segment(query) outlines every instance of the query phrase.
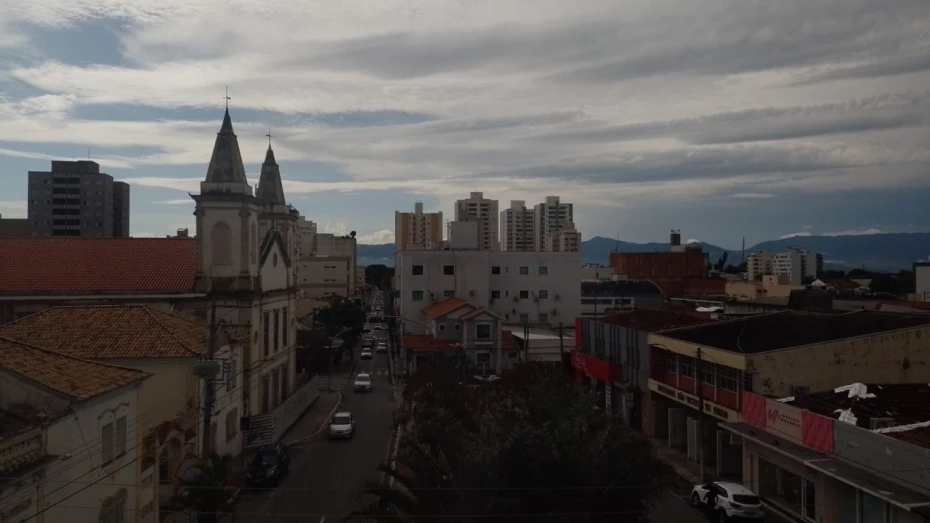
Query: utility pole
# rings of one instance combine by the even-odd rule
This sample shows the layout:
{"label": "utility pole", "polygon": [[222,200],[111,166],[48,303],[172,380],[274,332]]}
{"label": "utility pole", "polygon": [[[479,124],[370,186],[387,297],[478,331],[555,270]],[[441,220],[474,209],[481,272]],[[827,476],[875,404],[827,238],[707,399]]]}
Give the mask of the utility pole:
{"label": "utility pole", "polygon": [[695,376],[695,382],[697,383],[698,407],[698,429],[699,433],[698,437],[699,445],[698,453],[701,481],[705,482],[705,457],[704,412],[703,378],[702,351],[701,347],[698,347],[696,355]]}
{"label": "utility pole", "polygon": [[[214,381],[213,374],[204,379],[204,404],[202,438],[202,456],[205,457],[212,451],[212,440],[214,435],[211,432],[212,412],[215,399]],[[209,322],[208,347],[207,361],[210,362],[214,359],[217,330],[216,300],[211,303],[210,313],[211,317]]]}

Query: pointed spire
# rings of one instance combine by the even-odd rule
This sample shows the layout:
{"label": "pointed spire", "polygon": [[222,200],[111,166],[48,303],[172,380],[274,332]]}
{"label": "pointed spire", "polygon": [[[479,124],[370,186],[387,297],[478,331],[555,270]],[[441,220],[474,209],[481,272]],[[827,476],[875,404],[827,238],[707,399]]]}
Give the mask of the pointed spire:
{"label": "pointed spire", "polygon": [[264,163],[262,165],[260,178],[256,196],[267,205],[286,205],[280,171],[279,167],[276,163],[273,150],[270,144],[269,145]]}
{"label": "pointed spire", "polygon": [[237,138],[234,132],[229,112],[227,107],[221,128],[217,136],[205,181],[211,183],[241,183],[248,184]]}

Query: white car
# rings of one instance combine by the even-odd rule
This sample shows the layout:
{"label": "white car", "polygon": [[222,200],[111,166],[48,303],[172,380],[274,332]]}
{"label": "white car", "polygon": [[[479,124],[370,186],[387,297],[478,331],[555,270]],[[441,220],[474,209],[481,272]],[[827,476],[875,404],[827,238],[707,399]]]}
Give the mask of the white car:
{"label": "white car", "polygon": [[361,373],[356,376],[353,386],[353,390],[356,392],[372,392],[372,385],[371,376],[366,373]]}
{"label": "white car", "polygon": [[367,359],[368,360],[373,359],[373,354],[370,348],[367,348],[362,350],[360,355],[361,359],[365,360]]}
{"label": "white car", "polygon": [[385,353],[388,352],[388,348],[386,343],[384,342],[378,342],[376,345],[375,352],[381,353]]}
{"label": "white car", "polygon": [[351,439],[354,435],[354,431],[355,421],[353,415],[349,412],[338,412],[333,417],[330,423],[328,434],[329,439]]}
{"label": "white car", "polygon": [[762,522],[764,517],[763,507],[757,495],[743,485],[737,483],[717,481],[693,486],[691,497],[691,502],[694,507],[708,511],[719,521],[723,523],[733,520],[745,520]]}

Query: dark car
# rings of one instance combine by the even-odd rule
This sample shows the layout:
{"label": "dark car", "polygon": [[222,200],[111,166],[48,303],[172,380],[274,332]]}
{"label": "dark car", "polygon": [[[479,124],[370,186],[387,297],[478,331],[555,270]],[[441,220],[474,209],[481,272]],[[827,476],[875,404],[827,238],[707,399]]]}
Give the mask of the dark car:
{"label": "dark car", "polygon": [[271,485],[276,486],[282,477],[286,475],[290,470],[290,457],[288,451],[284,445],[280,444],[261,448],[250,462],[246,474],[247,480],[250,486]]}

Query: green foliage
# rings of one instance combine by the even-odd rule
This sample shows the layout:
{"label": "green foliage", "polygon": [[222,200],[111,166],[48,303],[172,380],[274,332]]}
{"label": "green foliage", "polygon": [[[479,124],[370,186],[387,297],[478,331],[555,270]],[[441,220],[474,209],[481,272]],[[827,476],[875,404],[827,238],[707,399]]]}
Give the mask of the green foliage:
{"label": "green foliage", "polygon": [[495,382],[470,385],[460,382],[450,370],[434,366],[413,374],[405,391],[405,404],[412,405],[398,419],[410,427],[401,440],[395,470],[383,465],[380,469],[395,480],[391,488],[373,483],[363,492],[377,499],[352,516],[358,520],[393,521],[423,521],[442,513],[444,521],[462,522],[487,521],[487,515],[495,515],[494,521],[525,521],[524,516],[532,516],[532,522],[571,522],[645,521],[650,507],[666,484],[667,470],[653,455],[650,443],[643,436],[594,409],[595,398],[592,392],[575,386],[559,369],[531,363],[522,364]]}
{"label": "green foliage", "polygon": [[233,457],[228,454],[224,455],[210,454],[200,463],[193,466],[191,470],[184,474],[184,478],[180,481],[179,488],[175,500],[179,505],[198,514],[198,523],[217,523],[220,511],[229,511],[232,507],[227,503],[241,484],[239,473],[233,462]]}
{"label": "green foliage", "polygon": [[366,319],[366,314],[362,309],[350,301],[344,300],[332,300],[328,306],[318,311],[315,316],[315,321],[321,323],[325,326],[328,335],[332,336],[344,329],[361,329]]}

